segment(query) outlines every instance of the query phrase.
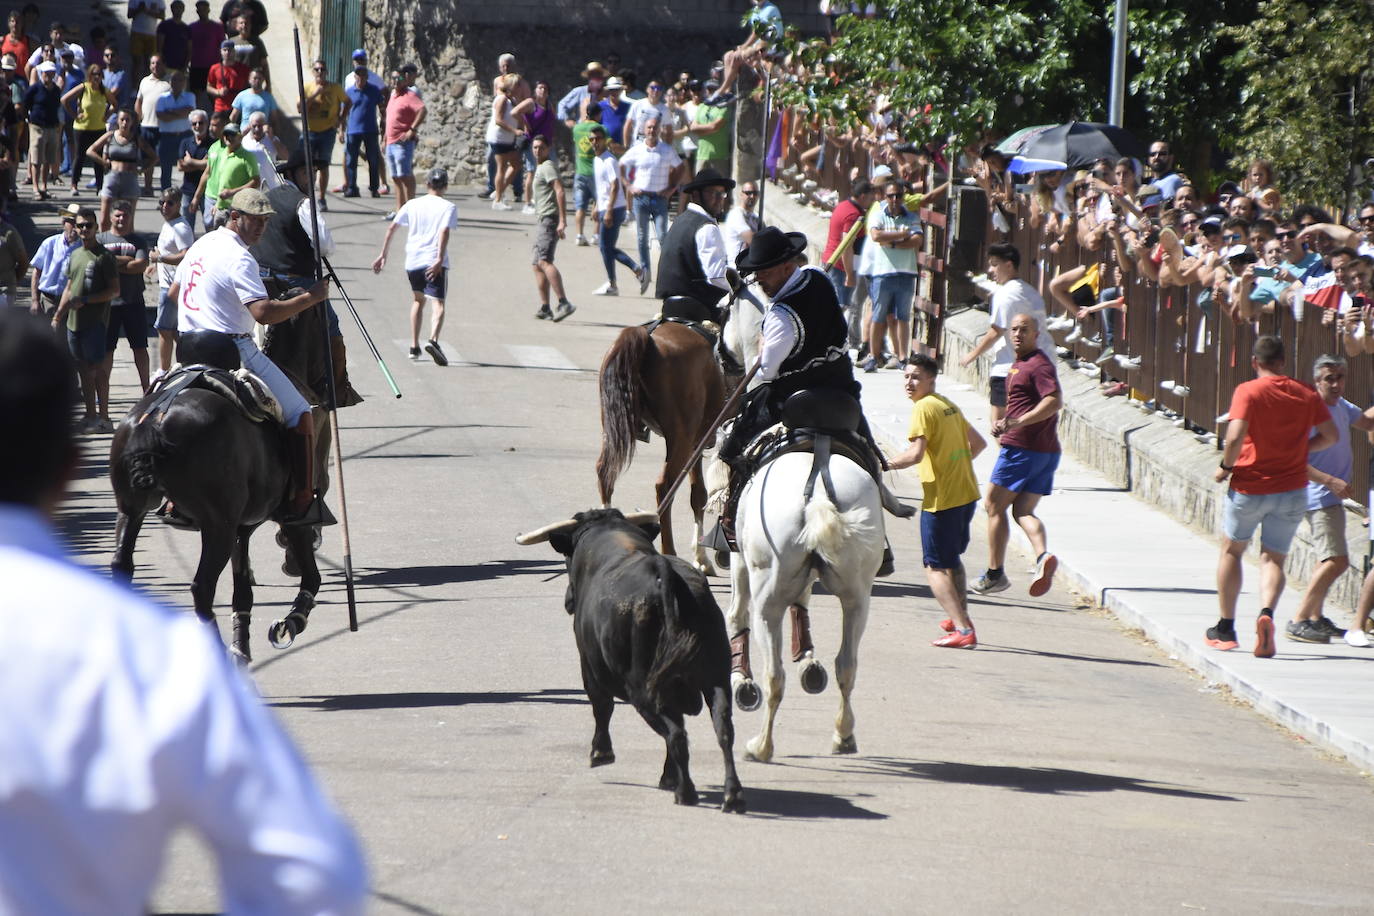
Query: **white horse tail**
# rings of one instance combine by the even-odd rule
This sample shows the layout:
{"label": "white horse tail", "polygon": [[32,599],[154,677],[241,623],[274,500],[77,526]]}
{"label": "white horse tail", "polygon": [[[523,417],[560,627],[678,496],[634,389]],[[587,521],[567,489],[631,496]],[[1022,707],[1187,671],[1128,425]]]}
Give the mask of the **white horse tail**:
{"label": "white horse tail", "polygon": [[840,553],[847,539],[868,533],[870,510],[863,505],[841,512],[822,487],[818,487],[804,508],[804,524],[800,535],[803,546],[818,556],[826,564],[833,567],[837,565]]}

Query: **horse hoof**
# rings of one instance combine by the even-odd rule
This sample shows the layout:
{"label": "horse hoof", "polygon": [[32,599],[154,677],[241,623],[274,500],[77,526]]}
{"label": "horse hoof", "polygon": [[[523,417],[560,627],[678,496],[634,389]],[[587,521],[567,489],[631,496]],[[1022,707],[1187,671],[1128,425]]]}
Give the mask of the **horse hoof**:
{"label": "horse hoof", "polygon": [[734,690],[735,705],[739,710],[749,712],[757,710],[761,705],[761,693],[755,681],[748,679],[743,679],[736,684]]}
{"label": "horse hoof", "polygon": [[295,563],[294,559],[288,552],[281,566],[281,570],[284,575],[290,578],[300,578],[302,574],[299,566]]}
{"label": "horse hoof", "polygon": [[721,807],[721,811],[727,813],[746,813],[747,809],[746,803],[741,793],[727,793]]}
{"label": "horse hoof", "polygon": [[745,753],[744,755],[746,759],[756,762],[765,763],[770,763],[772,756],[772,747],[766,749],[756,743],[758,739],[753,739],[746,744]]}
{"label": "horse hoof", "polygon": [[838,755],[857,754],[857,742],[852,734],[845,738],[835,740],[832,745],[832,754]]}
{"label": "horse hoof", "polygon": [[704,560],[693,565],[705,576],[712,577],[717,575],[716,568],[708,561]]}
{"label": "horse hoof", "polygon": [[828,683],[828,675],[823,665],[814,659],[803,665],[800,674],[800,682],[804,691],[809,694],[818,694],[824,691]]}
{"label": "horse hoof", "polygon": [[675,804],[686,806],[696,806],[699,801],[698,793],[692,788],[690,788],[675,794]]}
{"label": "horse hoof", "polygon": [[664,774],[660,779],[659,788],[666,791],[674,791],[678,788],[678,784],[677,780]]}
{"label": "horse hoof", "polygon": [[229,648],[229,655],[239,668],[246,670],[251,663],[251,651],[242,649],[237,646]]}
{"label": "horse hoof", "polygon": [[290,617],[273,622],[268,633],[270,645],[279,650],[289,648],[293,643],[298,631],[292,625]]}
{"label": "horse hoof", "polygon": [[593,768],[613,764],[616,759],[615,754],[611,751],[593,751],[590,756],[590,766]]}

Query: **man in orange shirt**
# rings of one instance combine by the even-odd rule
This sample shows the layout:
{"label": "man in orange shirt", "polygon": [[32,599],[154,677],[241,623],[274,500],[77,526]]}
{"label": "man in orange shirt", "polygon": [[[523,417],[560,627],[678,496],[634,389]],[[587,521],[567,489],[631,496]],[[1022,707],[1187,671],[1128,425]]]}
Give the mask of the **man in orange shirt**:
{"label": "man in orange shirt", "polygon": [[1325,404],[1313,389],[1284,374],[1284,346],[1278,338],[1265,335],[1256,340],[1251,362],[1258,378],[1240,385],[1233,394],[1225,442],[1215,480],[1219,483],[1231,478],[1223,513],[1223,546],[1216,575],[1221,618],[1206,634],[1207,645],[1220,650],[1236,649],[1235,611],[1242,580],[1242,557],[1257,527],[1261,527],[1261,607],[1254,656],[1268,658],[1275,654],[1273,613],[1285,584],[1284,563],[1294,534],[1306,511],[1308,452],[1322,450],[1338,441],[1338,433]]}

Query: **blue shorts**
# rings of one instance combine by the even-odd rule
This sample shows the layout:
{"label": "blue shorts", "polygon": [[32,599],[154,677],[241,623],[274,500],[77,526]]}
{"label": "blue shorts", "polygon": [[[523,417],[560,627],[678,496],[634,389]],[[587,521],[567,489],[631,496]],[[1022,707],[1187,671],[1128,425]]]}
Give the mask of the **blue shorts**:
{"label": "blue shorts", "polygon": [[1054,473],[1059,463],[1061,452],[1038,452],[1014,446],[1002,446],[989,482],[1016,493],[1026,492],[1043,495],[1051,495]]}
{"label": "blue shorts", "polygon": [[426,268],[406,271],[412,291],[444,302],[446,291],[446,282],[448,269],[444,269],[437,280],[431,282],[426,276]]}
{"label": "blue shorts", "polygon": [[878,322],[893,318],[902,321],[910,320],[915,287],[915,276],[911,274],[889,274],[872,277],[870,283],[870,293],[872,301],[872,310],[871,321]]}
{"label": "blue shorts", "polygon": [[574,210],[579,211],[595,210],[596,195],[594,175],[574,175],[573,189],[574,193]]}
{"label": "blue shorts", "polygon": [[167,291],[163,290],[159,298],[159,303],[154,324],[155,329],[159,331],[168,331],[175,334],[177,330],[178,308],[177,303],[167,296]]}
{"label": "blue shorts", "polygon": [[132,349],[148,349],[148,333],[147,314],[143,302],[112,303],[105,344],[107,352],[113,352],[117,347],[121,334]]}
{"label": "blue shorts", "polygon": [[1228,488],[1223,508],[1223,535],[1233,541],[1249,541],[1253,536],[1255,529],[1261,526],[1261,547],[1273,553],[1287,554],[1298,526],[1306,512],[1306,487],[1295,490],[1271,494],[1244,494]]}
{"label": "blue shorts", "polygon": [[108,351],[106,347],[106,326],[102,323],[90,325],[78,331],[67,330],[67,336],[69,351],[78,362],[91,365],[103,362]]}
{"label": "blue shorts", "polygon": [[310,146],[313,159],[328,164],[332,157],[337,138],[337,132],[331,129],[310,132]]}
{"label": "blue shorts", "polygon": [[404,142],[387,144],[385,151],[386,160],[392,177],[412,177],[413,171],[415,141],[406,141]]}
{"label": "blue shorts", "polygon": [[961,556],[969,545],[971,521],[978,506],[978,499],[965,505],[932,512],[921,511],[920,528],[924,567],[949,570],[961,567]]}

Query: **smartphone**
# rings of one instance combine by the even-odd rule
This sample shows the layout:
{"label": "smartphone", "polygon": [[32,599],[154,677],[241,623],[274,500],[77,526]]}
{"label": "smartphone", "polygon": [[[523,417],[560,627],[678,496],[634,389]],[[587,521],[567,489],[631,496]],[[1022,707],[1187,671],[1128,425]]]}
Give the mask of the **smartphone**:
{"label": "smartphone", "polygon": [[1271,278],[1275,277],[1279,269],[1275,267],[1255,267],[1252,272],[1255,277],[1262,278]]}

